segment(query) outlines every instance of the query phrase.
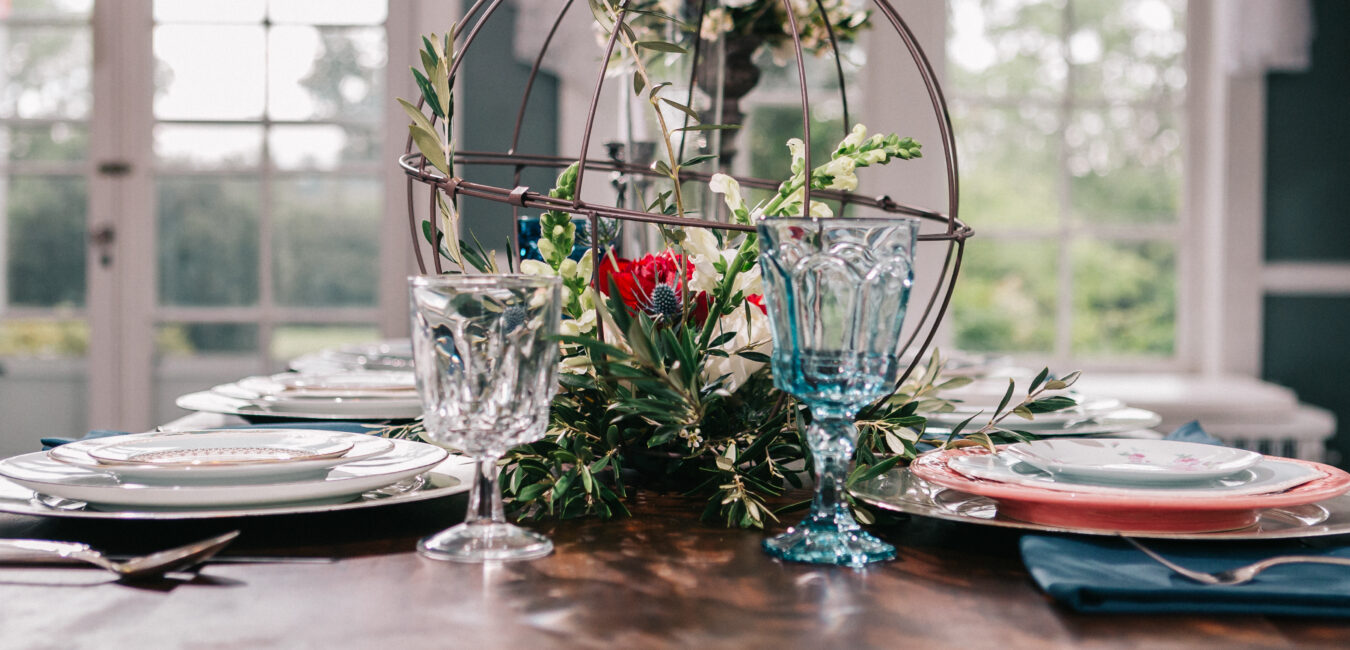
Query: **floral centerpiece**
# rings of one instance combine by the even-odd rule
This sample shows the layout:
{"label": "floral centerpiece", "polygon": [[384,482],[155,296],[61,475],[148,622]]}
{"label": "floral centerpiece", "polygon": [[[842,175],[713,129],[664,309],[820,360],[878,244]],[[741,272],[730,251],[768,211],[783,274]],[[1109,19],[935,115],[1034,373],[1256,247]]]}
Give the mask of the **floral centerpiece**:
{"label": "floral centerpiece", "polygon": [[[734,526],[760,527],[777,516],[770,502],[808,479],[811,459],[803,440],[809,412],[776,387],[768,363],[771,340],[762,299],[756,234],[716,229],[717,224],[690,218],[688,227],[662,226],[663,247],[642,256],[621,257],[612,249],[587,249],[578,261],[569,257],[578,241],[575,224],[566,212],[545,212],[540,218],[539,260],[521,261],[519,273],[560,276],[564,286],[561,389],[553,405],[547,438],[515,448],[501,462],[508,507],[521,517],[624,516],[628,490],[638,483],[676,490],[704,500],[704,516]],[[926,431],[923,412],[952,408],[938,393],[969,381],[939,378],[941,361],[936,352],[926,368],[862,414],[856,477],[874,475],[918,454],[922,447],[992,443],[1025,436],[1001,424],[1010,415],[1027,416],[1073,404],[1064,397],[1043,397],[1044,391],[1068,386],[1041,373],[1023,399],[1014,402],[1011,382],[1004,402],[983,427],[966,432],[966,423],[938,436]],[[733,221],[742,224],[785,216],[833,217],[829,205],[815,200],[806,206],[806,190],[855,191],[858,169],[921,157],[920,144],[894,134],[872,134],[859,124],[832,151],[827,162],[811,168],[801,139],[788,140],[791,163],[777,192],[751,206],[734,178],[715,173],[707,187],[722,196]],[[653,79],[642,55],[648,51],[676,52],[679,46],[638,41],[611,0],[591,0],[602,27],[619,30],[617,41],[633,62],[634,93],[651,103],[660,124],[664,157],[653,164],[653,173],[668,179],[667,187],[645,203],[649,211],[685,218],[681,170],[708,161],[708,157],[681,160],[677,138],[690,127],[674,128],[663,121],[663,104],[694,112],[661,94],[669,84]],[[430,36],[422,53],[423,71],[415,72],[426,106],[445,122],[437,129],[414,104],[404,101],[414,142],[429,164],[452,177],[453,150],[445,124],[453,114],[448,71],[452,64],[451,40]],[[498,272],[483,247],[451,237],[432,243],[461,272]],[[560,172],[550,196],[572,200],[577,184],[577,163]],[[455,201],[439,201],[443,232],[457,233]]]}

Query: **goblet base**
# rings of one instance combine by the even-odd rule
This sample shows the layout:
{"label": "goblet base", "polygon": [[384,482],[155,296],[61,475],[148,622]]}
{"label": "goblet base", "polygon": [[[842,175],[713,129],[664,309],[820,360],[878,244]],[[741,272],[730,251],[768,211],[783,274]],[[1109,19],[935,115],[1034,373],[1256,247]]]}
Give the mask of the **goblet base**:
{"label": "goblet base", "polygon": [[469,563],[480,563],[493,561],[529,560],[546,556],[552,552],[553,544],[549,538],[511,524],[484,521],[463,523],[419,541],[417,547],[419,553],[428,558]]}
{"label": "goblet base", "polygon": [[763,541],[763,549],[772,556],[789,561],[816,564],[826,564],[855,567],[862,567],[868,564],[896,558],[896,548],[856,527],[824,527],[809,518],[780,535]]}

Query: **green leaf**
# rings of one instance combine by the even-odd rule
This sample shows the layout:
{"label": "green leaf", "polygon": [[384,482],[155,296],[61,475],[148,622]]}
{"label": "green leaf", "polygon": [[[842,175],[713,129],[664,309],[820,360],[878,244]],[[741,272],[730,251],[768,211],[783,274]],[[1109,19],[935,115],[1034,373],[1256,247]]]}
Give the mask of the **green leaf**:
{"label": "green leaf", "polygon": [[645,80],[642,75],[635,72],[633,75],[633,83],[632,81],[634,95],[640,95],[645,86]]}
{"label": "green leaf", "polygon": [[850,477],[850,483],[866,481],[885,473],[893,468],[904,459],[901,455],[896,455],[885,459],[867,468],[861,472],[855,472],[855,476]]}
{"label": "green leaf", "polygon": [[1047,390],[1061,390],[1067,388],[1067,384],[1060,380],[1055,379],[1051,379],[1046,381],[1045,386]]}
{"label": "green leaf", "polygon": [[417,108],[415,104],[401,98],[396,99],[409,117],[413,123],[431,133],[435,133],[435,130],[430,121],[421,110]]}
{"label": "green leaf", "polygon": [[763,363],[768,363],[772,360],[770,356],[759,352],[746,350],[748,351],[743,351],[737,352],[737,356],[739,356],[752,361]]}
{"label": "green leaf", "polygon": [[436,117],[444,117],[445,113],[442,111],[441,104],[430,81],[419,71],[414,68],[412,72],[416,82],[425,101]]}
{"label": "green leaf", "polygon": [[1046,379],[1048,377],[1049,371],[1048,367],[1045,367],[1036,376],[1028,389],[1028,394],[1034,393]]}
{"label": "green leaf", "polygon": [[717,159],[719,155],[713,154],[704,154],[695,156],[683,161],[680,163],[682,167],[690,167],[706,161]]}
{"label": "green leaf", "polygon": [[420,55],[424,70],[429,73],[437,68],[437,61],[434,53],[423,50],[419,50],[419,55]]}
{"label": "green leaf", "polygon": [[708,343],[708,348],[716,348],[721,346],[735,338],[737,332],[725,332],[718,336]]}
{"label": "green leaf", "polygon": [[1078,380],[1081,375],[1081,371],[1074,371],[1059,380],[1065,384],[1065,387],[1071,386]]}
{"label": "green leaf", "polygon": [[671,170],[664,160],[657,160],[653,165],[653,169],[660,174],[667,176],[673,176]]}
{"label": "green leaf", "polygon": [[688,106],[661,96],[660,101],[665,103],[679,110],[689,116],[696,121],[700,119],[698,113]]}
{"label": "green leaf", "polygon": [[1015,384],[1014,380],[1010,378],[1008,387],[995,412],[996,415],[1002,412],[1009,402],[1015,389]]}
{"label": "green leaf", "polygon": [[1078,405],[1077,401],[1071,398],[1063,396],[1054,396],[1037,400],[1030,402],[1025,405],[1028,411],[1032,413],[1045,413],[1057,411],[1073,407]]}
{"label": "green leaf", "polygon": [[1024,419],[1029,420],[1033,420],[1033,412],[1026,406],[1019,406],[1013,409],[1013,414]]}
{"label": "green leaf", "polygon": [[741,125],[731,124],[698,124],[674,129],[673,132],[686,131],[701,131],[724,130],[734,130],[742,128]]}
{"label": "green leaf", "polygon": [[688,53],[686,49],[676,44],[663,41],[639,41],[634,44],[639,48],[662,52],[684,54]]}
{"label": "green leaf", "polygon": [[410,124],[409,128],[416,146],[426,159],[428,163],[448,177],[450,173],[440,139],[433,133],[415,124]]}
{"label": "green leaf", "polygon": [[521,502],[529,502],[538,498],[543,492],[547,490],[548,486],[542,483],[535,483],[525,486],[517,493],[515,499]]}

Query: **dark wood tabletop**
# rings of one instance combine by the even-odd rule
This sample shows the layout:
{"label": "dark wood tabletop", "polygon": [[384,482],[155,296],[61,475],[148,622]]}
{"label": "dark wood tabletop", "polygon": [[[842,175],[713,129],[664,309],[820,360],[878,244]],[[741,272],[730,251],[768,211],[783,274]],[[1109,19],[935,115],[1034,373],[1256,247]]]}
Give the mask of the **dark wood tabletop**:
{"label": "dark wood tabletop", "polygon": [[465,497],[339,513],[188,522],[75,521],[0,514],[0,537],[78,540],[115,553],[147,552],[236,528],[244,531],[227,555],[339,558],[335,562],[315,564],[207,564],[197,572],[143,584],[121,584],[97,569],[0,568],[0,648],[134,648],[663,647],[954,647],[958,648],[1131,647],[1346,647],[1350,642],[1350,621],[1254,617],[1079,615],[1052,603],[1035,587],[1019,560],[1015,532],[919,518],[897,520],[875,530],[899,547],[899,559],[866,570],[787,564],[769,558],[758,547],[765,532],[724,529],[697,521],[698,505],[681,496],[638,492],[633,501],[634,518],[607,522],[587,520],[536,525],[555,539],[556,553],[538,561],[482,566],[423,559],[413,551],[416,539],[456,522],[463,515]]}

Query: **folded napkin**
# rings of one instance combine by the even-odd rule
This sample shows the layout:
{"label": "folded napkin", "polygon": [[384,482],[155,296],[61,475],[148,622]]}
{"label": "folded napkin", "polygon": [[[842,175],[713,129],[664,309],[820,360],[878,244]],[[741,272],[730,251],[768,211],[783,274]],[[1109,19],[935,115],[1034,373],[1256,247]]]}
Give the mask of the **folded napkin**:
{"label": "folded napkin", "polygon": [[[1250,583],[1234,586],[1205,586],[1179,576],[1121,540],[1025,535],[1020,542],[1023,560],[1036,583],[1049,595],[1077,611],[1091,613],[1237,613],[1294,616],[1350,617],[1350,567],[1309,564],[1282,565],[1266,570]],[[1209,572],[1235,568],[1272,556],[1291,554],[1332,556],[1350,558],[1350,546],[1311,548],[1298,543],[1181,542],[1159,543],[1149,541],[1149,547],[1186,568]]]}
{"label": "folded napkin", "polygon": [[[338,431],[367,434],[380,429],[384,425],[373,425],[368,422],[340,421],[326,421],[322,422],[306,421],[297,421],[227,427],[221,429],[297,429]],[[49,437],[39,439],[45,451],[57,446],[80,440],[88,440],[130,434],[124,431],[99,429],[91,431],[81,438]]]}
{"label": "folded napkin", "polygon": [[1225,443],[1209,434],[1202,428],[1198,421],[1194,420],[1184,425],[1164,437],[1168,440],[1223,446]]}

